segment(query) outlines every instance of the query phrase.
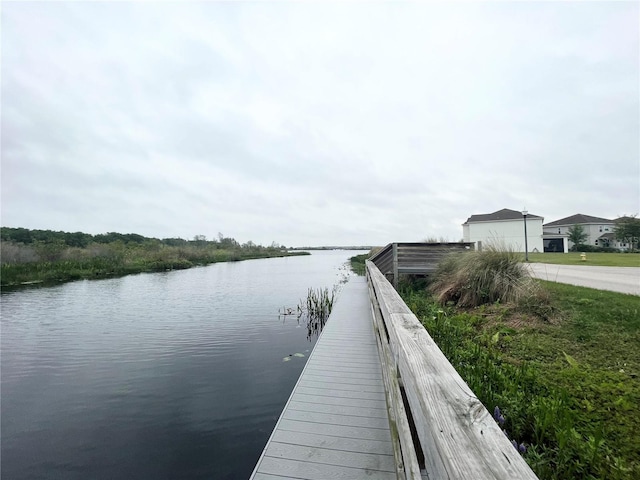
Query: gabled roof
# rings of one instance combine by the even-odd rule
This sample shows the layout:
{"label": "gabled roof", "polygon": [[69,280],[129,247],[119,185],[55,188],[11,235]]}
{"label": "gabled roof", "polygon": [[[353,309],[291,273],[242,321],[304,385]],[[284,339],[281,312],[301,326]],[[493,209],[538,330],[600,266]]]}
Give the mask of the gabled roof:
{"label": "gabled roof", "polygon": [[615,234],[611,232],[607,233],[606,233],[600,236],[598,239],[605,239],[614,240],[615,238]]}
{"label": "gabled roof", "polygon": [[[482,222],[496,221],[509,220],[522,220],[523,216],[522,212],[508,209],[504,209],[488,214],[478,214],[470,216],[464,224]],[[543,217],[531,214],[527,214],[527,218],[537,218],[542,219]]]}
{"label": "gabled roof", "polygon": [[612,220],[599,217],[595,217],[587,215],[581,214],[576,214],[569,217],[564,218],[550,223],[544,224],[543,227],[552,226],[563,226],[579,224],[591,224],[614,223]]}

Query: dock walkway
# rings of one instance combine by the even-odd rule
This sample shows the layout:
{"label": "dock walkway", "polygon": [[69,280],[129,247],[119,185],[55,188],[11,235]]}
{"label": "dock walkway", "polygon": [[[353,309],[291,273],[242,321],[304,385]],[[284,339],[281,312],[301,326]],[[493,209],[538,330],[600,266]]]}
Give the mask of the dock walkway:
{"label": "dock walkway", "polygon": [[251,478],[257,480],[294,479],[324,480],[329,478],[342,479],[396,479],[395,465],[380,361],[374,333],[367,283],[365,277],[352,277],[338,297],[328,321],[258,462]]}

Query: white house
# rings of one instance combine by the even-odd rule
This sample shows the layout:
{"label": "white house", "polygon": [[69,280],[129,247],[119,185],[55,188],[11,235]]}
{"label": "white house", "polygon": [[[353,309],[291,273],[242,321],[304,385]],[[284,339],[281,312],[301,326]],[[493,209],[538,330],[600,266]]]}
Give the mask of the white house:
{"label": "white house", "polygon": [[[543,241],[543,217],[531,214],[523,215],[523,212],[507,209],[503,209],[492,213],[471,215],[463,225],[463,238],[465,242],[475,242],[478,249],[488,244],[492,244],[520,252],[525,252],[525,244],[529,252],[543,252],[544,248]],[[526,219],[527,241],[525,242],[525,217]]]}
{"label": "white house", "polygon": [[[623,250],[629,248],[628,244],[619,241],[615,239],[615,224],[616,220],[613,220],[581,214],[577,214],[552,222],[542,225],[545,236],[557,234],[563,235],[567,235],[570,228],[575,225],[581,225],[587,237],[584,244],[600,247],[611,247]],[[573,242],[569,242],[569,246],[573,246]]]}

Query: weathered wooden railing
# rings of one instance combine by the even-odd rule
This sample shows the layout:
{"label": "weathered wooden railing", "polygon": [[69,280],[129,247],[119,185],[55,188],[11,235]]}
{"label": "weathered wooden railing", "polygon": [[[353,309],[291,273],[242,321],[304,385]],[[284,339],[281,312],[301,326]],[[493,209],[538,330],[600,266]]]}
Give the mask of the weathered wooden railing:
{"label": "weathered wooden railing", "polygon": [[371,260],[385,276],[390,277],[393,284],[397,286],[399,274],[413,274],[428,275],[434,273],[440,260],[450,253],[465,251],[473,249],[473,243],[458,242],[454,243],[426,243],[393,243],[389,244],[372,256]]}
{"label": "weathered wooden railing", "polygon": [[[424,475],[431,480],[448,479],[474,479],[525,480],[537,478],[488,412],[466,384],[373,261],[366,261],[366,268],[376,333],[383,371],[398,479],[421,479],[418,456],[424,456]],[[415,435],[411,431],[411,421],[415,426]]]}

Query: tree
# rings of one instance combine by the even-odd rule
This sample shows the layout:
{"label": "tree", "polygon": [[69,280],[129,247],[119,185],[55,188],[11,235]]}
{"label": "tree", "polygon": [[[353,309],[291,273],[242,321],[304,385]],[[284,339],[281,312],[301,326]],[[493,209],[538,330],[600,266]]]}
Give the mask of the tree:
{"label": "tree", "polygon": [[586,240],[588,236],[584,230],[582,225],[577,224],[571,226],[568,230],[568,240],[574,244],[574,248],[578,247],[578,246],[583,244]]}
{"label": "tree", "polygon": [[633,250],[637,248],[640,241],[640,219],[634,215],[630,216],[622,216],[616,223],[614,233],[617,240],[630,244],[630,249]]}

